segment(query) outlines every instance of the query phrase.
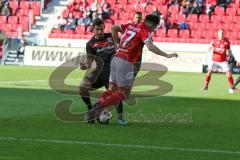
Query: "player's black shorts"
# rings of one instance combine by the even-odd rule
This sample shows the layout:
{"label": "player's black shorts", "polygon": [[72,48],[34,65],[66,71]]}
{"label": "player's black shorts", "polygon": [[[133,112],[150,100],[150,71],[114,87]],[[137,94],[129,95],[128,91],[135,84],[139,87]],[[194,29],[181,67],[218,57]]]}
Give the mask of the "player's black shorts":
{"label": "player's black shorts", "polygon": [[94,89],[98,89],[104,86],[106,88],[108,88],[109,84],[109,81],[110,71],[103,71],[99,73],[99,71],[95,70],[93,71],[87,75],[86,75],[84,79],[85,79],[89,80],[91,84],[91,88]]}

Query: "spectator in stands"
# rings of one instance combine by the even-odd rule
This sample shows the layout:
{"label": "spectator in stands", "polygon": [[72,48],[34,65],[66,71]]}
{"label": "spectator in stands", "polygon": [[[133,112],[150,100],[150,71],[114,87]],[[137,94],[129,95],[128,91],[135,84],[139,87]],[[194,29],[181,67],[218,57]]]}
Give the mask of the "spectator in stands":
{"label": "spectator in stands", "polygon": [[148,8],[146,7],[151,4],[151,1],[149,0],[144,0],[142,1],[142,5],[144,8]]}
{"label": "spectator in stands", "polygon": [[110,16],[113,12],[111,8],[110,2],[109,4],[107,1],[107,0],[102,0],[101,4],[100,5],[101,8],[103,12],[103,19],[107,19],[111,17]]}
{"label": "spectator in stands", "polygon": [[206,0],[206,14],[211,15],[212,12],[214,12],[214,10],[217,4],[217,1],[215,0]]}
{"label": "spectator in stands", "polygon": [[65,26],[65,29],[70,29],[74,30],[76,26],[76,20],[73,16],[72,13],[70,13],[68,19],[67,17],[67,22]]}
{"label": "spectator in stands", "polygon": [[98,14],[95,12],[93,12],[91,18],[91,24],[92,26],[92,22],[96,19],[99,19]]}
{"label": "spectator in stands", "polygon": [[154,8],[152,14],[160,17],[161,16],[161,12],[158,10],[157,6],[154,6]]}
{"label": "spectator in stands", "polygon": [[22,38],[20,41],[19,49],[18,47],[17,54],[17,60],[16,58],[17,62],[19,60],[19,56],[22,55],[24,55],[25,48],[24,41]]}
{"label": "spectator in stands", "polygon": [[3,6],[3,2],[0,0],[0,12],[2,10]]}
{"label": "spectator in stands", "polygon": [[1,11],[1,15],[6,16],[10,16],[11,14],[11,10],[8,3],[5,3]]}
{"label": "spectator in stands", "polygon": [[192,8],[192,5],[190,1],[187,1],[186,4],[185,8],[183,8],[183,12],[181,13],[186,14],[187,17],[191,12]]}
{"label": "spectator in stands", "polygon": [[92,22],[91,19],[87,14],[88,13],[84,13],[82,17],[78,19],[77,24],[77,25],[84,26],[86,27],[91,25]]}
{"label": "spectator in stands", "polygon": [[64,30],[67,23],[67,20],[62,16],[64,15],[60,15],[58,18],[58,23],[57,21],[58,25],[58,28],[63,31]]}
{"label": "spectator in stands", "polygon": [[193,6],[191,10],[191,14],[198,14],[199,15],[203,13],[203,9],[204,9],[203,5],[200,3],[198,3],[195,1]]}
{"label": "spectator in stands", "polygon": [[166,26],[165,21],[165,20],[163,15],[161,15],[160,18],[159,28],[167,29],[166,28],[165,24]]}
{"label": "spectator in stands", "polygon": [[225,10],[225,12],[228,5],[231,1],[232,0],[217,0],[217,5],[223,7]]}
{"label": "spectator in stands", "polygon": [[195,4],[196,3],[199,5],[204,5],[204,0],[195,0]]}
{"label": "spectator in stands", "polygon": [[100,6],[100,3],[99,5],[98,0],[95,0],[90,6],[90,11],[93,12],[97,12]]}
{"label": "spectator in stands", "polygon": [[134,5],[134,9],[137,10],[142,10],[139,8],[143,8],[146,9],[146,5],[143,3],[141,3],[141,0],[137,0],[137,1]]}
{"label": "spectator in stands", "polygon": [[89,4],[86,0],[82,0],[82,2],[80,2],[79,7],[79,11],[84,12],[88,12],[89,10]]}
{"label": "spectator in stands", "polygon": [[103,11],[100,7],[97,11],[97,16],[99,19],[103,19]]}

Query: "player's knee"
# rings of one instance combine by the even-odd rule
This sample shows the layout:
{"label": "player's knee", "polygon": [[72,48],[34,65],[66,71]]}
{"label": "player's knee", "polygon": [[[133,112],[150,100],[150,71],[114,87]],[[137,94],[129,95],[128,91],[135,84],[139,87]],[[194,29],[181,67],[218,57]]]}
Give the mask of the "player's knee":
{"label": "player's knee", "polygon": [[231,77],[232,75],[231,71],[227,71],[226,73],[227,77]]}
{"label": "player's knee", "polygon": [[83,96],[88,93],[89,93],[90,87],[89,89],[89,85],[86,84],[88,83],[81,83],[79,87],[79,93],[82,97]]}

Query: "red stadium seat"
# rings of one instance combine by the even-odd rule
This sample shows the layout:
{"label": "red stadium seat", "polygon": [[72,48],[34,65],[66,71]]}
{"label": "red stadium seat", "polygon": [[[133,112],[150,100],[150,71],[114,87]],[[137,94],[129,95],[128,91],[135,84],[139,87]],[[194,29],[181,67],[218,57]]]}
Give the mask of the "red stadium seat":
{"label": "red stadium seat", "polygon": [[167,35],[169,37],[175,38],[178,37],[178,29],[169,29]]}
{"label": "red stadium seat", "polygon": [[179,10],[178,5],[173,5],[169,7],[169,11],[173,14],[175,15],[179,13]]}
{"label": "red stadium seat", "polygon": [[52,29],[51,33],[61,33],[63,32],[59,29],[54,29],[56,28]]}
{"label": "red stadium seat", "polygon": [[19,18],[19,22],[21,23],[25,23],[28,24],[29,22],[29,17],[27,16],[20,16]]}
{"label": "red stadium seat", "polygon": [[13,1],[9,1],[9,6],[12,10],[12,14],[16,15],[15,14],[19,6],[19,2],[16,0],[17,1],[14,0]]}
{"label": "red stadium seat", "polygon": [[85,26],[77,26],[75,30],[76,33],[80,34],[84,34],[85,32]]}
{"label": "red stadium seat", "polygon": [[159,29],[155,32],[157,33],[153,36],[162,37],[167,37],[166,30],[164,29]]}
{"label": "red stadium seat", "polygon": [[223,7],[217,7],[219,6],[215,7],[214,12],[214,14],[219,15],[224,15],[225,14],[224,9]]}
{"label": "red stadium seat", "polygon": [[210,21],[210,19],[208,15],[203,15],[205,14],[201,15],[199,18],[199,21],[202,23],[209,23]]}
{"label": "red stadium seat", "polygon": [[20,4],[20,8],[24,9],[28,9],[30,6],[30,2],[28,1],[21,1]]}
{"label": "red stadium seat", "polygon": [[0,16],[0,23],[6,23],[7,21],[7,17],[5,16]]}
{"label": "red stadium seat", "polygon": [[70,29],[66,30],[64,30],[64,33],[69,34],[74,34],[74,31]]}
{"label": "red stadium seat", "polygon": [[198,15],[194,14],[190,14],[188,17],[188,21],[191,22],[198,22]]}
{"label": "red stadium seat", "polygon": [[221,15],[213,15],[212,14],[211,19],[210,21],[214,23],[223,23],[224,21],[223,16]]}
{"label": "red stadium seat", "polygon": [[186,29],[187,30],[180,30],[179,35],[179,37],[186,38],[190,38],[191,33],[190,30]]}
{"label": "red stadium seat", "polygon": [[70,11],[66,9],[65,9],[62,14],[64,18],[67,18],[69,15]]}
{"label": "red stadium seat", "polygon": [[236,8],[227,8],[226,13],[227,15],[234,16],[238,13],[237,12]]}
{"label": "red stadium seat", "polygon": [[8,19],[8,23],[9,23],[13,24],[18,23],[18,17],[16,16],[9,16]]}
{"label": "red stadium seat", "polygon": [[31,7],[34,11],[34,15],[39,16],[40,16],[40,14],[41,6],[40,1],[32,1],[30,4],[30,9]]}

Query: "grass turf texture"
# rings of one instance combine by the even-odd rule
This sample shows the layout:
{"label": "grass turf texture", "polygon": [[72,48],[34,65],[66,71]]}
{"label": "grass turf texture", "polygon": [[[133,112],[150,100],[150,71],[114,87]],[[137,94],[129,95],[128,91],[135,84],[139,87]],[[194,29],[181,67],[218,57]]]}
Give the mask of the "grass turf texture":
{"label": "grass turf texture", "polygon": [[[110,125],[89,124],[74,122],[65,122],[57,120],[53,113],[54,107],[56,103],[63,99],[69,98],[75,101],[71,109],[75,112],[87,110],[78,96],[59,94],[49,88],[48,83],[48,79],[54,68],[42,67],[24,67],[0,66],[0,137],[11,137],[20,139],[27,138],[31,139],[73,141],[71,142],[82,141],[109,144],[137,145],[196,149],[240,152],[240,118],[239,95],[234,95],[228,94],[228,84],[224,74],[214,74],[208,91],[200,91],[203,86],[204,74],[192,73],[180,73],[168,72],[161,79],[172,84],[174,88],[170,93],[156,98],[141,99],[137,99],[137,106],[133,107],[125,106],[124,110],[129,113],[155,113],[159,110],[164,113],[174,113],[172,114],[185,113],[191,111],[192,115],[192,122],[151,122],[145,123],[141,122],[131,122],[125,126],[121,126],[117,124],[115,110],[113,116],[113,120]],[[240,153],[215,153],[211,151],[207,152],[184,150],[174,150],[120,146],[103,146],[96,144],[59,143],[2,139],[0,138],[0,160],[17,159],[27,160],[34,159],[88,159],[104,159],[108,160],[119,159],[134,159],[195,160],[235,160],[240,159]],[[78,85],[79,79],[83,77],[83,72],[76,70],[67,77],[66,83]],[[143,91],[147,87],[141,87]]]}

